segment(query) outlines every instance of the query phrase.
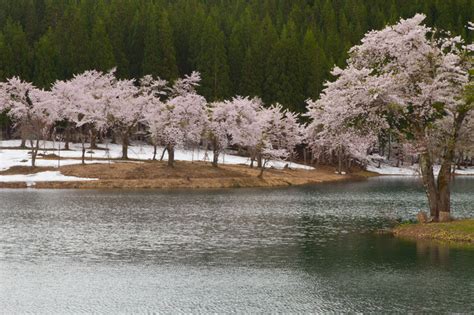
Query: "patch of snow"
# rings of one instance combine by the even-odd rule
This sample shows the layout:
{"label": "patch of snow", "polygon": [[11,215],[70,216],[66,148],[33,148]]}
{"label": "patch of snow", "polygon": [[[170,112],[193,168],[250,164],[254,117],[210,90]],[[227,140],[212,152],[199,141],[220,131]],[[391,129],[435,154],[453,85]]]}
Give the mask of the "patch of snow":
{"label": "patch of snow", "polygon": [[[0,171],[6,170],[14,166],[31,166],[31,156],[32,155],[28,154],[29,150],[11,149],[0,150]],[[58,160],[54,159],[42,159],[41,156],[37,156],[36,165],[39,167],[58,167]],[[81,164],[81,160],[66,159],[60,161],[60,166],[68,165]],[[108,161],[100,160],[86,160],[86,164],[95,163],[108,163]],[[72,155],[68,157],[76,157]],[[61,157],[64,158],[64,157],[61,153]],[[53,153],[52,151],[47,154]],[[38,153],[43,153],[42,151]],[[80,151],[79,156],[80,158]]]}
{"label": "patch of snow", "polygon": [[[80,158],[82,153],[81,144],[75,143],[70,143],[70,150],[64,150],[64,143],[48,141],[42,141],[40,147],[39,154],[54,154],[59,155],[63,158]],[[122,155],[122,146],[119,144],[99,144],[101,149],[91,150],[87,149],[86,158],[91,160],[86,160],[86,163],[109,163],[105,160],[92,160],[97,159],[120,158]],[[4,149],[6,150],[0,150],[0,171],[16,165],[31,165],[30,157],[27,150]],[[178,149],[174,152],[176,161],[212,161],[213,157],[212,151],[208,151],[201,149],[192,150]],[[154,150],[153,146],[139,143],[135,143],[129,146],[128,156],[130,159],[143,160],[152,160]],[[221,154],[219,158],[219,163],[224,164],[241,164],[250,165],[250,158],[228,154]],[[287,163],[289,168],[310,170],[315,168],[310,166],[284,161],[271,161],[267,163],[268,167],[283,169]],[[8,148],[12,148],[20,146],[21,140],[7,140],[5,141],[0,141],[0,147]],[[44,160],[39,157],[37,160],[37,166],[44,166],[57,167],[57,160]],[[61,160],[61,165],[81,164],[81,160]],[[157,160],[161,157],[163,147],[157,147]],[[163,159],[167,160],[166,152]],[[59,144],[62,150],[59,152]],[[23,160],[28,160],[25,162],[20,162]]]}
{"label": "patch of snow", "polygon": [[474,175],[474,167],[470,168],[464,169],[457,169],[455,170],[455,174],[464,175]]}
{"label": "patch of snow", "polygon": [[383,175],[400,175],[411,176],[415,176],[419,175],[419,172],[417,168],[410,168],[406,167],[406,168],[395,167],[384,164],[382,164],[379,168],[370,164],[367,168],[368,171]]}
{"label": "patch of snow", "polygon": [[[397,167],[392,166],[385,164],[381,164],[380,168],[371,164],[367,168],[368,171],[383,175],[390,175],[413,176],[420,176],[421,174],[419,170],[419,164],[414,164],[413,166]],[[465,169],[455,170],[455,174],[462,175],[474,175],[474,169],[473,167]],[[439,174],[440,166],[435,164],[434,169],[435,175]]]}
{"label": "patch of snow", "polygon": [[26,182],[30,184],[37,182],[42,182],[63,181],[85,181],[98,180],[96,179],[88,178],[84,178],[69,176],[62,175],[59,171],[46,171],[44,172],[40,172],[35,174],[19,175],[0,175],[0,182]]}

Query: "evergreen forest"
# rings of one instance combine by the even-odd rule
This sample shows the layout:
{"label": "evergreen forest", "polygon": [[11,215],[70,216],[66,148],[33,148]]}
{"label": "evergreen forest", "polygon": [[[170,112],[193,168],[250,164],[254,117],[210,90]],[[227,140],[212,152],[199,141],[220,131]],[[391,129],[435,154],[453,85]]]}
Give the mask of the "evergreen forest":
{"label": "evergreen forest", "polygon": [[474,20],[474,1],[470,0],[14,0],[0,0],[0,81],[16,75],[40,87],[49,88],[56,79],[67,79],[88,69],[107,70],[116,67],[119,78],[139,78],[148,73],[170,81],[196,70],[201,73],[202,81],[198,91],[210,101],[220,100],[235,95],[258,96],[267,104],[278,102],[292,111],[304,112],[307,98],[317,99],[334,65],[345,66],[348,48],[358,43],[367,31],[395,23],[401,17],[408,18],[419,12],[427,15],[426,24],[445,29],[470,41],[473,34],[467,33],[466,22]]}

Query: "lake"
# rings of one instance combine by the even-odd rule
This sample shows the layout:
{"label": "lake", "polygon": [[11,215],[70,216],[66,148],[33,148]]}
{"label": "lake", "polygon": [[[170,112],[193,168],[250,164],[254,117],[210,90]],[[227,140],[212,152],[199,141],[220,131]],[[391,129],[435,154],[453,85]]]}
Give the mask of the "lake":
{"label": "lake", "polygon": [[[454,248],[430,242],[411,242],[373,233],[378,229],[392,226],[397,220],[414,219],[418,210],[428,208],[418,179],[405,177],[380,177],[367,180],[275,189],[189,190],[164,191],[74,190],[0,190],[0,311],[7,314],[28,312],[43,313],[147,313],[186,313],[325,312],[329,311],[342,312],[470,312],[474,311],[474,250]],[[453,197],[453,214],[458,217],[474,217],[474,177],[457,177]]]}

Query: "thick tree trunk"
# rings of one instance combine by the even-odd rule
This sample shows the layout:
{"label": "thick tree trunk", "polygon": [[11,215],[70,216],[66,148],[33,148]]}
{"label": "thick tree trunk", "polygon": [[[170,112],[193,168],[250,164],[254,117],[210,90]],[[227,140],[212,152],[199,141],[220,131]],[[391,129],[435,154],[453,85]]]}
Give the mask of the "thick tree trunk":
{"label": "thick tree trunk", "polygon": [[122,136],[122,159],[127,160],[128,158],[128,150],[129,140],[128,133],[123,133]]}
{"label": "thick tree trunk", "polygon": [[451,163],[449,160],[445,160],[441,166],[440,172],[438,176],[438,201],[439,221],[450,221],[450,197],[451,175]]}
{"label": "thick tree trunk", "polygon": [[429,152],[425,152],[420,155],[420,166],[424,188],[427,195],[429,205],[430,209],[430,214],[433,220],[437,221],[439,217],[438,200],[438,195],[433,168],[433,163]]}
{"label": "thick tree trunk", "polygon": [[23,138],[21,140],[20,148],[26,148],[26,140],[27,139]]}
{"label": "thick tree trunk", "polygon": [[97,131],[94,129],[92,129],[90,133],[90,149],[97,149]]}
{"label": "thick tree trunk", "polygon": [[467,112],[460,112],[454,121],[453,132],[452,137],[448,143],[445,152],[438,177],[437,187],[438,189],[438,209],[439,221],[445,222],[451,220],[450,211],[451,213],[450,205],[452,173],[453,172],[452,167],[454,162],[455,156],[456,144],[458,140],[460,130],[463,122],[466,116]]}
{"label": "thick tree trunk", "polygon": [[213,159],[212,166],[214,167],[218,167],[219,151],[216,149],[214,149],[213,152]]}
{"label": "thick tree trunk", "polygon": [[173,167],[174,167],[174,147],[172,146],[167,146],[168,156],[168,166]]}

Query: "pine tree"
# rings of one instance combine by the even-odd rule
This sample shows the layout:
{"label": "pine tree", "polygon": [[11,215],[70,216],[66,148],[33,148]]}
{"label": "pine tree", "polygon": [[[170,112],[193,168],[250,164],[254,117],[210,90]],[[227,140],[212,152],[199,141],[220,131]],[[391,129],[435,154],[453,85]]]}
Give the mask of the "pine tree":
{"label": "pine tree", "polygon": [[134,8],[134,3],[130,0],[112,0],[109,9],[109,16],[108,30],[110,41],[114,51],[114,58],[116,62],[118,77],[123,78],[130,77],[130,64],[127,58],[128,44],[131,40],[130,36],[129,27],[132,23]]}
{"label": "pine tree", "polygon": [[245,59],[248,57],[246,53],[252,53],[249,49],[251,33],[250,29],[251,23],[250,13],[246,10],[243,16],[235,23],[229,38],[229,59],[230,73],[233,83],[233,88],[238,94],[242,94],[242,75]]}
{"label": "pine tree", "polygon": [[54,33],[56,37],[56,42],[59,43],[60,49],[60,62],[63,74],[62,77],[70,77],[74,74],[80,73],[91,68],[92,68],[89,51],[90,43],[89,30],[87,27],[86,19],[77,6],[70,6],[65,14],[61,19]]}
{"label": "pine tree", "polygon": [[200,53],[198,57],[197,69],[201,72],[202,80],[200,90],[207,99],[212,101],[215,100],[223,99],[231,95],[231,84],[229,75],[229,71],[223,33],[218,27],[213,17],[209,16],[206,22],[201,39]]}
{"label": "pine tree", "polygon": [[127,58],[130,64],[129,69],[129,74],[131,77],[138,78],[142,76],[142,67],[144,55],[145,37],[144,39],[145,30],[146,14],[140,10],[135,12],[132,22],[130,30],[131,34],[130,40],[127,46]]}
{"label": "pine tree", "polygon": [[6,24],[3,30],[3,39],[0,44],[0,55],[2,55],[3,65],[0,65],[3,69],[3,77],[19,76],[27,80],[31,80],[32,74],[32,58],[31,49],[28,42],[27,37],[20,24],[9,19]]}
{"label": "pine tree", "polygon": [[262,97],[265,100],[270,99],[270,95],[266,95],[266,80],[268,68],[268,64],[270,61],[270,54],[278,41],[278,34],[269,15],[267,15],[259,26],[258,31],[253,37],[251,45],[247,50],[242,70],[241,91],[243,95],[256,96]]}
{"label": "pine tree", "polygon": [[92,67],[97,70],[107,71],[115,67],[115,60],[112,46],[109,39],[108,34],[106,30],[105,25],[102,19],[98,18],[95,22],[94,26],[92,30],[90,49],[92,63]]}
{"label": "pine tree", "polygon": [[0,31],[0,80],[3,81],[7,78],[9,77],[10,70],[8,68],[10,67],[12,60],[10,51],[6,43],[5,38],[2,31]]}
{"label": "pine tree", "polygon": [[168,80],[175,80],[178,76],[178,70],[176,62],[176,54],[173,37],[173,32],[169,20],[168,14],[166,11],[162,11],[158,25],[158,31],[160,46],[159,54],[160,60],[159,65],[158,72],[161,78]]}
{"label": "pine tree", "polygon": [[301,50],[301,46],[296,31],[295,25],[291,20],[284,28],[280,39],[270,55],[270,61],[267,70],[265,98],[266,103],[271,103],[278,102],[293,110],[302,111],[304,104],[304,75]]}
{"label": "pine tree", "polygon": [[38,40],[35,47],[34,70],[34,82],[37,86],[41,87],[46,88],[61,76],[59,61],[59,50],[54,40],[54,38],[51,28]]}
{"label": "pine tree", "polygon": [[156,76],[161,76],[160,71],[160,46],[161,44],[159,40],[158,28],[155,14],[148,14],[147,24],[144,36],[144,48],[142,70],[142,74],[150,74]]}
{"label": "pine tree", "polygon": [[305,84],[305,95],[310,98],[314,99],[318,99],[323,86],[324,80],[327,74],[327,64],[326,57],[322,48],[317,42],[312,30],[308,29],[305,35],[303,45],[303,68],[305,72],[305,76],[304,80]]}

